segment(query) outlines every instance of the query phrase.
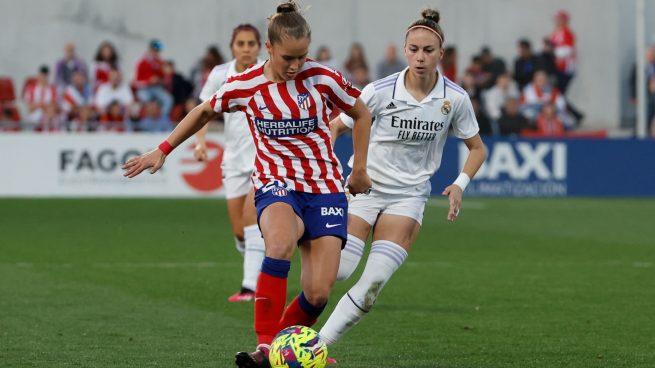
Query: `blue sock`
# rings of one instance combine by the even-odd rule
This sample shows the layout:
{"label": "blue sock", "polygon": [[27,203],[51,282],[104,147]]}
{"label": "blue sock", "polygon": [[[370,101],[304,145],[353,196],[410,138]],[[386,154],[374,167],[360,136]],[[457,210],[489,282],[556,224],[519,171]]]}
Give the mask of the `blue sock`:
{"label": "blue sock", "polygon": [[261,272],[265,273],[271,276],[281,278],[287,278],[290,268],[291,261],[287,260],[276,259],[268,257],[265,257],[262,263]]}
{"label": "blue sock", "polygon": [[317,307],[311,304],[306,298],[303,291],[302,293],[301,291],[298,301],[301,309],[307,314],[311,316],[317,317],[322,313],[325,308],[327,304],[327,303],[319,307]]}

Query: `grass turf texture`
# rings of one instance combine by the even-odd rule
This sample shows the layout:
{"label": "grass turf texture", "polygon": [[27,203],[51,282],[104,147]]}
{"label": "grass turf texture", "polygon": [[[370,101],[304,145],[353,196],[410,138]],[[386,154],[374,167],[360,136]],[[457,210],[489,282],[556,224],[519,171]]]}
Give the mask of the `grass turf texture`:
{"label": "grass turf texture", "polygon": [[[372,314],[329,351],[345,367],[652,367],[655,361],[655,227],[652,220],[655,209],[654,200],[546,199],[466,199],[459,221],[447,224],[445,202],[431,200],[426,209],[424,227],[408,259],[383,292]],[[46,366],[51,367],[232,367],[235,351],[254,348],[252,304],[229,304],[225,298],[239,288],[242,260],[234,248],[224,202],[215,200],[34,200],[0,199],[0,367]],[[355,279],[336,285],[331,302],[318,324],[322,325],[334,305]],[[298,292],[299,264],[295,258],[290,278],[289,299]]]}

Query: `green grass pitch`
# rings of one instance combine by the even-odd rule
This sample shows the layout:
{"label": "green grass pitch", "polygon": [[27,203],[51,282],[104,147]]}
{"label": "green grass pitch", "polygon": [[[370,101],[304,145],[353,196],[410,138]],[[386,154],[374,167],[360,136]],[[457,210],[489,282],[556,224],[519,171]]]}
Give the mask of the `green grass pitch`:
{"label": "green grass pitch", "polygon": [[[383,291],[373,312],[329,352],[344,367],[655,367],[655,200],[545,199],[466,199],[458,222],[447,223],[445,202],[432,199],[426,209],[424,227],[407,261]],[[242,260],[233,245],[224,204],[221,200],[36,200],[0,199],[0,367],[232,367],[235,351],[254,348],[252,304],[229,304],[225,298],[239,287]],[[334,305],[352,283],[354,279],[336,285],[330,304],[317,326],[322,325]],[[298,262],[294,260],[289,286],[289,299],[298,292]]]}

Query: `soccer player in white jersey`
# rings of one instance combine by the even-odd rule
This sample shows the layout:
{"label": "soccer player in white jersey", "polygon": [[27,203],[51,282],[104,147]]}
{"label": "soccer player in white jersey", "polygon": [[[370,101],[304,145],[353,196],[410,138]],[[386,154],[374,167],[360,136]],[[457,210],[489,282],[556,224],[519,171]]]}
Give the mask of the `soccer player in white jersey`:
{"label": "soccer player in white jersey", "polygon": [[[235,239],[237,249],[244,257],[241,290],[228,298],[229,302],[246,302],[254,300],[257,280],[264,256],[265,247],[257,221],[253,187],[250,178],[254,170],[254,163],[256,152],[245,113],[239,111],[223,114],[225,125],[225,140],[222,164],[222,172],[229,217]],[[243,72],[250,66],[256,63],[261,44],[259,31],[251,24],[243,24],[234,28],[230,45],[234,60],[215,67],[209,75],[200,95],[201,101],[207,101],[219,90],[228,78]],[[207,130],[207,124],[196,135],[195,158],[202,162],[207,159],[207,151],[205,137]]]}
{"label": "soccer player in white jersey", "polygon": [[[267,48],[269,59],[228,80],[210,99],[192,110],[158,148],[127,161],[123,166],[125,176],[132,178],[147,169],[153,174],[163,165],[166,155],[206,124],[217,113],[239,110],[245,112],[257,151],[252,179],[256,191],[255,198],[259,224],[265,241],[266,253],[258,280],[255,299],[255,330],[259,344],[253,353],[241,352],[235,357],[238,367],[267,367],[269,346],[278,331],[292,325],[312,326],[324,308],[338,271],[341,249],[347,238],[347,203],[338,161],[332,150],[328,125],[328,104],[334,104],[353,119],[353,171],[348,180],[350,194],[366,193],[372,184],[365,170],[372,118],[365,105],[358,97],[361,93],[337,72],[307,58],[311,35],[309,26],[292,0],[277,7],[277,13],[269,18]],[[301,292],[285,309],[287,284],[290,261],[298,244],[301,255]]]}
{"label": "soccer player in white jersey", "polygon": [[[478,133],[479,129],[468,94],[461,88],[438,72],[437,65],[443,55],[444,34],[439,25],[439,12],[430,9],[423,11],[421,19],[412,23],[406,32],[405,51],[408,67],[404,70],[367,85],[362,92],[361,98],[367,105],[374,119],[371,136],[367,169],[373,184],[371,195],[354,197],[349,204],[348,236],[347,245],[342,252],[338,280],[349,278],[363,256],[365,241],[373,229],[373,241],[364,271],[357,283],[343,296],[319,333],[327,344],[334,343],[371,310],[380,292],[395,271],[402,265],[420,229],[425,205],[431,192],[430,177],[439,169],[443,149],[450,126],[455,136],[463,140],[470,151],[462,172],[452,185],[448,186],[442,193],[449,198],[448,221],[457,219],[464,189],[485,160],[485,149]],[[331,122],[333,137],[352,126],[352,120],[345,114]]]}

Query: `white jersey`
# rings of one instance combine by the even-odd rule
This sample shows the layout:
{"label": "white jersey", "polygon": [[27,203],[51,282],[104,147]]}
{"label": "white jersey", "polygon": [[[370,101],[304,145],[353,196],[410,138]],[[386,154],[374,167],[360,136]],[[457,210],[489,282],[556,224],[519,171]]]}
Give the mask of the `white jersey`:
{"label": "white jersey", "polygon": [[[455,136],[462,139],[467,139],[476,135],[479,129],[468,94],[461,87],[439,74],[436,86],[424,100],[419,102],[407,92],[404,83],[407,69],[369,84],[364,89],[360,97],[368,107],[374,120],[371,133],[367,166],[368,173],[373,182],[373,189],[384,193],[418,195],[429,195],[431,190],[429,179],[440,167],[443,150],[451,124]],[[352,128],[353,119],[342,113],[340,117],[344,124]]]}
{"label": "white jersey", "polygon": [[[230,113],[223,113],[225,125],[225,149],[223,154],[222,165],[225,174],[229,176],[237,173],[245,175],[250,175],[254,169],[254,162],[256,154],[256,150],[245,113],[241,111]],[[207,78],[207,80],[200,93],[200,98],[203,102],[212,98],[213,94],[219,90],[228,79],[230,77],[239,74],[236,69],[236,60],[231,61],[214,67]]]}

